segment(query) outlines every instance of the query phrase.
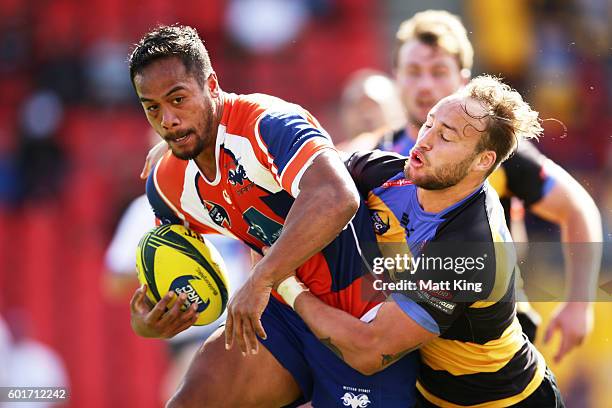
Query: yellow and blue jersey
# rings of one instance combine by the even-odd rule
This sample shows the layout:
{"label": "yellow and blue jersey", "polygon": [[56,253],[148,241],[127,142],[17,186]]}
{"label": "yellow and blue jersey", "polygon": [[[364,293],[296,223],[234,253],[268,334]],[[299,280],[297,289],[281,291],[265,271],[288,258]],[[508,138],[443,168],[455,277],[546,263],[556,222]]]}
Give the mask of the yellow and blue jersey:
{"label": "yellow and blue jersey", "polygon": [[[529,141],[522,141],[513,155],[501,164],[499,168],[491,174],[488,180],[499,196],[505,213],[506,219],[509,220],[510,208],[510,200],[513,196],[518,198],[528,207],[544,198],[552,189],[555,184],[555,179],[551,177],[548,170],[552,162],[544,155]],[[378,144],[377,149],[393,152],[407,157],[415,144],[415,139],[410,137],[404,127],[393,132],[389,132],[382,137],[382,141]]]}
{"label": "yellow and blue jersey", "polygon": [[[417,196],[417,187],[403,176],[405,157],[377,151],[366,153],[355,153],[348,162],[349,169],[367,203],[381,253],[388,258],[400,250],[414,258],[435,259],[480,258],[481,266],[459,271],[456,265],[446,269],[441,263],[410,276],[412,280],[453,281],[449,287],[441,289],[419,286],[415,289],[395,292],[390,295],[406,314],[422,327],[439,336],[420,348],[422,365],[416,386],[422,396],[433,405],[445,407],[490,407],[509,406],[525,399],[542,384],[546,368],[543,358],[523,334],[516,318],[514,280],[517,271],[512,242],[498,196],[486,182],[461,201],[438,213],[428,213],[420,207]],[[465,290],[466,285],[454,286],[455,281],[481,284],[481,291]]]}

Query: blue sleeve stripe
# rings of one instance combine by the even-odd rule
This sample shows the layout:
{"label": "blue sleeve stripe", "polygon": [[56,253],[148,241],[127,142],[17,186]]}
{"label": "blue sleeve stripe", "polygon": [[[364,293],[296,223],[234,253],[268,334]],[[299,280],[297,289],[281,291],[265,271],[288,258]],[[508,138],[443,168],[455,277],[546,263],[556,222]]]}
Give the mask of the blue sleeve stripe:
{"label": "blue sleeve stripe", "polygon": [[556,180],[552,177],[549,175],[547,175],[544,181],[542,188],[542,198],[546,197],[550,192],[556,184]]}
{"label": "blue sleeve stripe", "polygon": [[274,164],[278,170],[278,175],[282,174],[283,170],[295,155],[303,144],[315,137],[322,137],[331,144],[331,140],[324,130],[317,128],[303,117],[296,113],[284,113],[266,112],[259,123],[259,133],[262,140],[265,144]]}
{"label": "blue sleeve stripe", "polygon": [[400,293],[392,293],[391,296],[396,303],[402,310],[405,313],[418,324],[430,332],[440,336],[440,330],[438,325],[431,315],[423,308],[411,299]]}
{"label": "blue sleeve stripe", "polygon": [[182,224],[182,221],[166,203],[162,198],[156,188],[154,179],[156,170],[155,166],[151,171],[146,184],[146,194],[149,202],[157,219],[159,219],[162,224]]}

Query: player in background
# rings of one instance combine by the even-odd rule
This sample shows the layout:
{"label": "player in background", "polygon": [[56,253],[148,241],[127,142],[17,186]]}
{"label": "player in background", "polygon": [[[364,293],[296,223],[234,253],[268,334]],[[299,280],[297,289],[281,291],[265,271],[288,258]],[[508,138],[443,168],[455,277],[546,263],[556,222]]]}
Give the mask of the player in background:
{"label": "player in background", "polygon": [[[147,182],[147,195],[158,219],[165,223],[181,223],[200,233],[217,233],[239,239],[260,255],[264,246],[273,248],[251,270],[250,277],[230,301],[224,339],[218,330],[196,355],[181,385],[168,407],[205,406],[283,406],[293,403],[301,396],[319,406],[337,406],[347,389],[363,389],[370,407],[412,406],[418,361],[414,355],[371,377],[359,374],[339,359],[309,331],[297,314],[284,304],[272,289],[294,271],[324,303],[366,320],[378,301],[361,292],[363,280],[369,278],[360,258],[356,235],[375,240],[366,206],[361,205],[356,187],[328,135],[311,115],[301,107],[267,95],[237,95],[222,91],[203,44],[195,31],[190,27],[162,26],[145,35],[130,55],[130,74],[135,89],[150,124],[172,149],[153,168]],[[152,309],[145,301],[146,286],[134,293],[131,304],[132,326],[143,337],[170,337],[190,326],[197,317],[193,306],[181,313],[184,296],[167,312],[166,306],[173,293],[166,294]]]}
{"label": "player in background", "polygon": [[19,308],[10,308],[4,314],[5,320],[0,316],[0,375],[0,386],[4,391],[4,396],[0,402],[0,408],[32,407],[49,408],[64,406],[63,402],[40,399],[32,400],[6,399],[7,391],[11,388],[22,387],[28,389],[37,388],[44,389],[54,387],[69,389],[70,385],[70,380],[66,365],[61,355],[53,348],[37,339],[34,335],[34,329],[30,315],[26,310]]}
{"label": "player in background", "polygon": [[[339,150],[344,150],[344,144],[351,143],[354,138],[367,132],[372,132],[395,129],[404,123],[403,108],[393,79],[380,71],[369,69],[360,69],[351,74],[344,85],[341,93],[339,111],[343,134],[342,142],[338,143],[339,139],[334,139]],[[352,147],[359,150],[357,146]]]}
{"label": "player in background", "polygon": [[[506,220],[510,219],[511,197],[518,197],[531,213],[560,227],[565,259],[567,301],[560,304],[554,313],[545,335],[545,341],[549,340],[557,329],[561,334],[561,343],[555,358],[556,363],[573,348],[581,344],[592,329],[593,307],[589,301],[595,299],[596,284],[601,262],[601,249],[595,245],[572,245],[572,243],[602,243],[602,228],[600,214],[591,196],[570,174],[539,152],[533,144],[528,142],[520,145],[518,151],[502,164],[499,169],[490,176],[489,182],[497,191],[505,208]],[[442,98],[458,90],[469,81],[473,62],[473,48],[468,38],[466,30],[459,18],[445,11],[429,10],[418,13],[401,24],[396,35],[397,45],[394,57],[394,73],[406,116],[405,127],[374,138],[370,135],[356,138],[360,148],[379,148],[407,156],[414,145],[420,128],[427,119],[427,113]],[[527,302],[522,292],[519,298],[519,318],[525,332],[533,343],[540,318]]]}
{"label": "player in background", "polygon": [[[387,291],[391,299],[381,304],[372,322],[365,323],[339,310],[331,308],[309,293],[308,288],[293,276],[282,282],[277,289],[288,304],[292,306],[319,338],[326,339],[337,348],[346,362],[364,374],[372,374],[384,369],[412,350],[420,349],[422,363],[417,384],[419,407],[564,407],[563,402],[554,378],[541,355],[523,333],[516,317],[514,279],[518,269],[512,243],[500,201],[486,179],[517,147],[524,138],[536,137],[542,132],[537,113],[531,110],[518,93],[494,78],[483,75],[474,79],[459,91],[439,101],[428,114],[409,157],[380,152],[356,153],[349,160],[348,167],[361,193],[366,196],[381,252],[392,259],[401,253],[424,260],[429,266],[409,267],[394,266],[390,283],[413,282],[414,288]],[[435,259],[473,261],[448,267],[428,262]],[[420,285],[425,281],[442,282],[441,288]]]}

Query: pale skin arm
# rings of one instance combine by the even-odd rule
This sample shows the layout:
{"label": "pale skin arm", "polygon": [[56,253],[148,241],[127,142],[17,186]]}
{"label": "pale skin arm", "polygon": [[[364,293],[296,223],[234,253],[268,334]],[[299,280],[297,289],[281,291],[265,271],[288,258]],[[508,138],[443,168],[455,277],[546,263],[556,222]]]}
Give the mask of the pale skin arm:
{"label": "pale skin arm", "polygon": [[544,341],[548,342],[556,330],[561,331],[561,344],[554,358],[555,362],[559,362],[570,350],[581,344],[592,329],[593,321],[593,309],[590,301],[594,300],[602,254],[602,227],[600,213],[589,193],[567,172],[557,165],[552,165],[549,173],[555,180],[555,186],[543,199],[531,206],[530,210],[542,218],[559,225],[561,232],[561,240],[564,245],[564,253],[566,276],[566,301],[558,306],[546,331]]}
{"label": "pale skin arm", "polygon": [[308,259],[332,241],[347,224],[357,211],[359,204],[359,195],[351,178],[337,152],[329,150],[318,155],[300,180],[300,193],[293,204],[285,221],[282,233],[279,238],[262,259],[253,268],[250,276],[242,287],[234,296],[228,306],[228,315],[225,328],[226,348],[231,348],[235,339],[242,350],[250,350],[254,355],[258,349],[256,334],[263,339],[267,337],[259,319],[268,302],[272,288],[286,277],[291,274]]}
{"label": "pale skin arm", "polygon": [[423,328],[402,311],[394,301],[384,302],[373,321],[366,323],[339,309],[334,308],[326,304],[307,291],[298,295],[294,304],[295,310],[319,339],[350,366],[364,375],[371,375],[386,368],[404,356],[437,336]]}

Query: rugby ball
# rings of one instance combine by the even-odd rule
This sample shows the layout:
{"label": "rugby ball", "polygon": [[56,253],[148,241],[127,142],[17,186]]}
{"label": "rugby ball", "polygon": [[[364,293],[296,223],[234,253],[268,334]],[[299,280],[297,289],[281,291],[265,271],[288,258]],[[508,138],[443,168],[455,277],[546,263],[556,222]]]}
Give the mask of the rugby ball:
{"label": "rugby ball", "polygon": [[[173,291],[178,295],[185,293],[188,297],[181,309],[186,310],[192,303],[197,303],[199,316],[194,324],[199,326],[209,324],[219,318],[225,309],[228,297],[228,286],[225,274],[225,265],[219,253],[210,242],[199,234],[181,225],[175,224],[157,226],[143,236],[137,248],[137,266],[138,278],[141,283],[147,284],[147,297],[155,305],[168,291]],[[167,306],[172,307],[175,301],[176,297]]]}

